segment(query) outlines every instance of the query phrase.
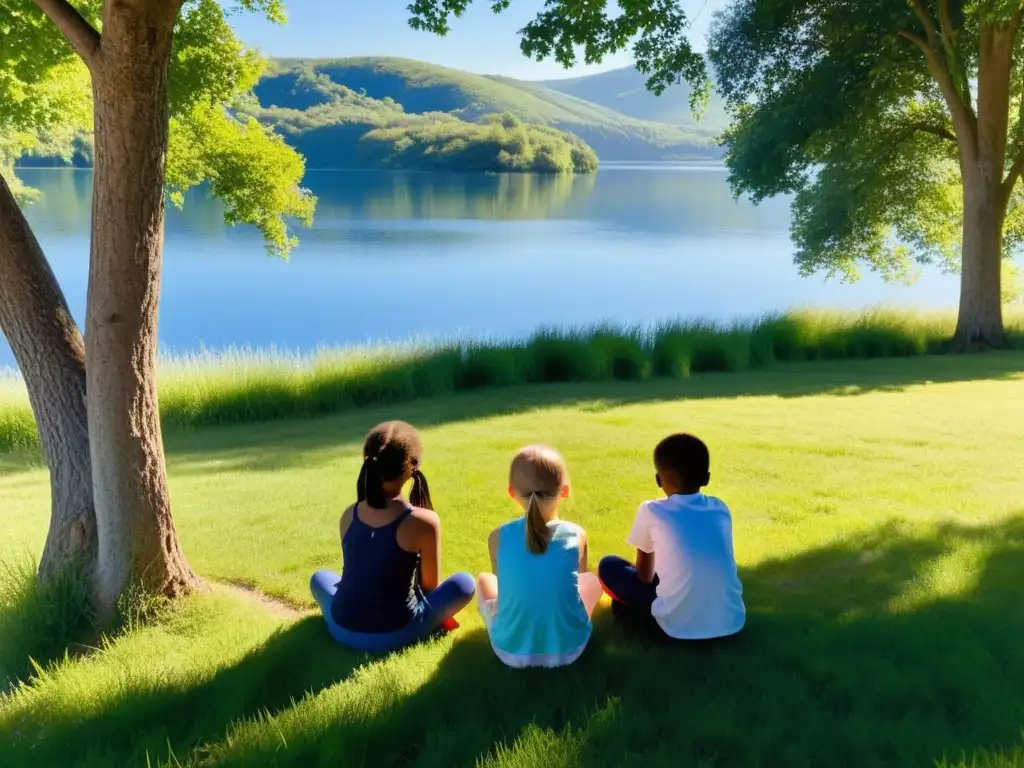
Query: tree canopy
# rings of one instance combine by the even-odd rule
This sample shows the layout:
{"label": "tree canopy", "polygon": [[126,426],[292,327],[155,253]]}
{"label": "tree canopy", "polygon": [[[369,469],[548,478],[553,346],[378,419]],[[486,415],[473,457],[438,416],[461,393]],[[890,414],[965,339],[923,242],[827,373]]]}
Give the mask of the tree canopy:
{"label": "tree canopy", "polygon": [[[310,224],[316,200],[301,184],[305,167],[303,159],[268,128],[247,117],[238,116],[232,108],[235,101],[249,93],[267,67],[261,56],[242,47],[227,20],[230,14],[245,10],[262,12],[274,21],[283,21],[283,8],[278,0],[246,0],[230,5],[213,0],[186,0],[176,23],[169,73],[170,131],[166,180],[170,201],[182,206],[186,189],[207,182],[211,193],[224,202],[227,224],[253,224],[261,231],[271,252],[286,256],[297,242],[288,225],[289,220]],[[10,169],[14,159],[43,142],[57,151],[69,152],[75,133],[91,128],[91,99],[88,71],[62,35],[31,0],[0,0],[0,49],[0,140],[0,170],[24,198],[32,192],[21,188]],[[90,0],[77,7],[90,22],[99,27],[102,1]]]}
{"label": "tree canopy", "polygon": [[[552,59],[569,69],[582,59],[584,64],[597,64],[610,54],[630,48],[638,70],[648,76],[647,87],[659,95],[669,86],[685,79],[695,86],[690,95],[691,107],[696,109],[705,103],[710,90],[704,58],[694,50],[687,36],[689,25],[686,14],[675,0],[618,0],[614,6],[606,0],[584,3],[567,0],[548,0],[541,11],[520,32],[522,53],[527,57],[537,60]],[[461,17],[473,0],[413,0],[409,6],[410,26],[444,36],[451,30],[451,19]],[[496,14],[510,8],[512,0],[492,0],[491,7]]]}
{"label": "tree canopy", "polygon": [[828,0],[736,0],[717,16],[710,34],[710,54],[719,88],[729,102],[736,121],[724,136],[733,189],[757,199],[792,193],[797,264],[804,273],[823,271],[854,279],[863,264],[890,278],[910,278],[915,261],[964,271],[960,315],[987,316],[965,339],[998,343],[1001,333],[998,255],[993,266],[989,249],[1008,256],[1024,235],[1024,211],[1017,183],[1024,164],[1024,123],[1021,119],[1024,58],[1019,55],[1022,8],[1019,0],[912,0],[884,3],[832,2]]}

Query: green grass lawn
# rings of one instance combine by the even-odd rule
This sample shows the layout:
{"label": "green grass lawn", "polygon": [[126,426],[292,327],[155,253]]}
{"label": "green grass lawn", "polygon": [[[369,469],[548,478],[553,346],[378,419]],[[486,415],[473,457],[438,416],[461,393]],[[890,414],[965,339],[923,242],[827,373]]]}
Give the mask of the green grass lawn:
{"label": "green grass lawn", "polygon": [[[0,766],[396,766],[847,765],[1024,764],[1024,353],[975,356],[801,364],[673,381],[535,386],[461,394],[324,418],[168,432],[168,458],[175,512],[183,544],[194,567],[211,581],[254,587],[299,609],[296,615],[220,587],[190,599],[170,614],[42,667],[31,681],[0,697]],[[449,637],[380,659],[347,652],[330,641],[305,589],[313,569],[340,565],[336,518],[353,497],[361,437],[384,418],[407,418],[425,432],[425,469],[444,523],[444,569],[478,571],[487,565],[486,533],[515,512],[504,493],[509,457],[524,442],[546,441],[564,452],[572,474],[573,494],[563,514],[589,529],[592,557],[628,551],[623,541],[638,502],[656,493],[649,455],[657,439],[680,428],[702,435],[712,447],[712,492],[730,503],[749,616],[746,631],[733,643],[713,648],[666,648],[617,632],[605,605],[598,609],[593,643],[579,663],[557,671],[511,671],[493,658],[475,609],[463,613],[463,629]],[[45,532],[49,486],[37,459],[0,456],[0,557],[11,563],[38,552]],[[18,668],[26,660],[0,657],[0,670]]]}

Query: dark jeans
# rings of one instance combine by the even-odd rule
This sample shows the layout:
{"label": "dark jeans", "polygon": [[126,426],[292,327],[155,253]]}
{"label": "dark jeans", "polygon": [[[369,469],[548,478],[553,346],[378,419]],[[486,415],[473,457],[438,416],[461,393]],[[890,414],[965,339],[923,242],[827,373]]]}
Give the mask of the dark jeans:
{"label": "dark jeans", "polygon": [[634,565],[622,557],[608,556],[599,561],[598,574],[604,590],[612,599],[612,613],[620,621],[659,641],[671,644],[710,649],[731,645],[735,642],[736,635],[698,640],[681,640],[668,636],[650,613],[654,601],[659,580],[656,574],[650,584],[642,582]]}
{"label": "dark jeans", "polygon": [[604,590],[613,600],[612,607],[613,615],[636,628],[660,638],[669,639],[651,614],[651,608],[656,596],[656,590],[659,580],[656,574],[651,583],[642,582],[634,565],[623,558],[616,556],[607,556],[601,559],[598,568],[598,575]]}
{"label": "dark jeans", "polygon": [[311,591],[325,618],[331,636],[338,642],[357,651],[376,653],[385,653],[414,643],[426,638],[441,627],[442,623],[451,618],[470,603],[475,591],[475,582],[469,574],[456,572],[425,597],[416,615],[408,625],[394,632],[376,634],[352,632],[337,625],[331,617],[331,605],[341,576],[333,572],[322,570],[313,575],[310,585]]}

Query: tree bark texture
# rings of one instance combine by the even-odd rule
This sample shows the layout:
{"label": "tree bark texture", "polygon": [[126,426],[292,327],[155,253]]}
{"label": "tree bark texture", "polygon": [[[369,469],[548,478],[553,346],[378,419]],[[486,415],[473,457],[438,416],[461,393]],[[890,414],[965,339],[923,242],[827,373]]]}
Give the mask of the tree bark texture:
{"label": "tree bark texture", "polygon": [[89,438],[87,426],[85,352],[82,338],[51,268],[6,181],[0,174],[0,329],[8,340],[27,386],[44,456],[50,472],[51,496],[50,526],[40,565],[40,577],[45,580],[55,577],[67,567],[83,567],[91,572],[95,565],[97,545],[91,474]]}
{"label": "tree bark texture", "polygon": [[171,0],[110,0],[106,3],[101,49],[92,69],[95,125],[93,224],[86,330],[88,413],[94,494],[98,531],[97,599],[101,612],[112,612],[124,590],[136,583],[151,592],[174,596],[187,591],[196,581],[180,547],[171,514],[156,388],[157,322],[161,277],[164,212],[163,187],[168,128],[168,69],[174,21],[180,4]]}
{"label": "tree bark texture", "polygon": [[1000,347],[1004,341],[1001,287],[1001,263],[1003,256],[1003,232],[1008,196],[1003,188],[1003,176],[1006,160],[1012,56],[1016,33],[983,24],[980,33],[976,132],[972,141],[965,141],[968,137],[960,137],[960,151],[963,199],[962,259],[960,303],[954,344],[962,350],[984,347]]}
{"label": "tree bark texture", "polygon": [[963,225],[960,303],[955,338],[956,347],[964,351],[981,347],[1001,347],[1004,341],[1001,287],[1001,264],[1003,256],[1003,228],[1006,205],[999,181],[993,181],[976,171],[963,177],[964,220]]}

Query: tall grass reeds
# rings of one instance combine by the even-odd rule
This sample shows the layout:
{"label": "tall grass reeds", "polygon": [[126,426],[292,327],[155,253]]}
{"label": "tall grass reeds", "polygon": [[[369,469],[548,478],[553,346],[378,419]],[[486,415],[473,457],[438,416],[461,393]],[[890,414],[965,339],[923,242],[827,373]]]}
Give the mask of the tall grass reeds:
{"label": "tall grass reeds", "polygon": [[[726,324],[704,320],[669,322],[646,328],[605,325],[573,329],[542,329],[526,340],[451,342],[324,350],[308,355],[245,349],[170,356],[160,362],[160,404],[164,426],[174,428],[310,417],[366,406],[441,395],[459,391],[532,383],[681,378],[709,372],[738,372],[782,362],[911,356],[942,353],[948,349],[956,321],[951,315],[874,310],[856,313],[796,311]],[[38,439],[23,384],[17,377],[0,378],[0,453],[36,449]],[[1007,346],[1024,350],[1024,314],[1007,318]]]}

